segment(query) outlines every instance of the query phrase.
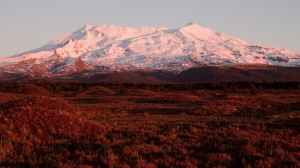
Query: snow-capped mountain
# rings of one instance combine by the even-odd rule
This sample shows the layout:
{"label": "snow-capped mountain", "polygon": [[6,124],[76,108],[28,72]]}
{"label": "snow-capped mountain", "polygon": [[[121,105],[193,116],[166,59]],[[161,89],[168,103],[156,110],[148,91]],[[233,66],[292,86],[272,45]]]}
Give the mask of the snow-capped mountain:
{"label": "snow-capped mountain", "polygon": [[4,58],[0,58],[0,71],[4,72],[19,73],[27,73],[47,75],[51,75],[68,74],[81,71],[95,71],[148,70],[158,70],[175,71],[179,72],[194,67],[209,65],[261,64],[285,66],[300,66],[300,53],[278,48],[265,46],[250,42],[244,41],[222,33],[217,33],[209,29],[200,26],[196,24],[191,23],[178,29],[172,29],[163,27],[157,28],[152,27],[132,28],[113,26],[93,26],[87,25],[76,31],[56,38],[42,47],[15,56]]}

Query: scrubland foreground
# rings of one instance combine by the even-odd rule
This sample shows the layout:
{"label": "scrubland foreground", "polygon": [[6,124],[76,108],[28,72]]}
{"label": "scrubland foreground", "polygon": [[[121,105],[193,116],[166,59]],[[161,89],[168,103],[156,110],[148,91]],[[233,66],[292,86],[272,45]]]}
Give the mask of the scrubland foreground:
{"label": "scrubland foreground", "polygon": [[17,167],[300,167],[300,83],[231,83],[146,85],[148,84],[91,84],[69,83],[38,83],[34,84],[0,84],[0,166]]}

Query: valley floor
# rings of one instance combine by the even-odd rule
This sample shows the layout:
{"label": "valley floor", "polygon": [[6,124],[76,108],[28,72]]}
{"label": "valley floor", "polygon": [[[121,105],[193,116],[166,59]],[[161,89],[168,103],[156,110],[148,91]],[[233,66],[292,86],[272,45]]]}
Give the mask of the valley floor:
{"label": "valley floor", "polygon": [[102,84],[69,84],[1,84],[0,95],[0,166],[37,167],[87,166],[102,167],[243,167],[300,167],[300,83],[284,84],[275,87],[268,88],[263,84],[247,84],[243,88],[241,84],[209,84],[201,86],[189,84],[175,85]]}

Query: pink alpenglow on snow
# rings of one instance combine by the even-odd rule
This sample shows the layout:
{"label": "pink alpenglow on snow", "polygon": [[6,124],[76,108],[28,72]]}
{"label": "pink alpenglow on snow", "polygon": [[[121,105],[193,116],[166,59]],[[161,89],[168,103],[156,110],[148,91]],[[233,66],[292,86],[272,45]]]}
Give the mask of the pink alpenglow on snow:
{"label": "pink alpenglow on snow", "polygon": [[53,73],[70,72],[82,70],[94,70],[101,67],[111,71],[141,69],[153,70],[180,71],[195,67],[207,65],[220,65],[249,64],[259,64],[285,66],[300,66],[300,53],[278,48],[266,46],[242,40],[222,33],[218,33],[193,23],[187,25],[177,29],[162,27],[158,28],[152,27],[133,28],[108,25],[93,26],[87,25],[76,31],[56,38],[47,44],[39,48],[10,57],[4,58],[0,58],[0,70],[8,72],[21,72],[44,71],[48,73]]}

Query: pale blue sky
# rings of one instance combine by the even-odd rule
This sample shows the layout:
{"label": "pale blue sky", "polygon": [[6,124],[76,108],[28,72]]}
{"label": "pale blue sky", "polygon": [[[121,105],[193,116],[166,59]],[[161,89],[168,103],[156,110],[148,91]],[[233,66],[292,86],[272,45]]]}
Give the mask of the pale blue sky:
{"label": "pale blue sky", "polygon": [[237,37],[246,40],[263,44],[285,48],[296,51],[300,51],[300,0],[193,0],[88,0],[3,0],[0,3],[0,22],[1,26],[0,37],[0,57],[4,56],[8,56],[39,47],[45,44],[55,37],[70,32],[77,30],[86,24],[98,25],[99,24],[109,24],[132,27],[149,26],[165,26],[175,28],[181,27],[189,22],[193,22],[205,27]]}

